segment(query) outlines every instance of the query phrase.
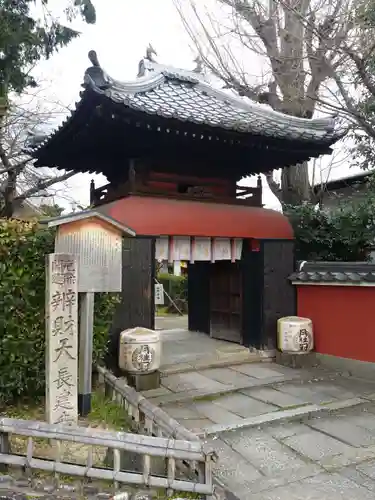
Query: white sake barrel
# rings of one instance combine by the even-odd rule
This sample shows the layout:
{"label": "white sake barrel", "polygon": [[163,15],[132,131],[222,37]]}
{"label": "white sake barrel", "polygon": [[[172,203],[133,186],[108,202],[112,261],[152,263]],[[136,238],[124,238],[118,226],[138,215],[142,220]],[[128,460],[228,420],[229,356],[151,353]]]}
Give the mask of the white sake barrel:
{"label": "white sake barrel", "polygon": [[291,316],[278,319],[277,338],[278,348],[281,352],[292,353],[308,353],[314,348],[314,342],[312,322],[310,319],[296,316]]}
{"label": "white sake barrel", "polygon": [[124,330],[120,335],[119,358],[119,365],[120,369],[132,374],[141,374],[152,373],[160,368],[161,356],[161,345],[160,334],[155,331],[140,327]]}

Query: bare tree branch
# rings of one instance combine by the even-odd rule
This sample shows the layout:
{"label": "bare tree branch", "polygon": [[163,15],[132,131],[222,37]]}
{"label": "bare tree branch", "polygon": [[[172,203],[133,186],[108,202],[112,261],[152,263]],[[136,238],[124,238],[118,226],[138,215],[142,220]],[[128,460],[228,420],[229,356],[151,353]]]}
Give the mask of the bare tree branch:
{"label": "bare tree branch", "polygon": [[[322,111],[321,93],[323,84],[332,78],[338,67],[350,57],[343,49],[343,44],[348,41],[353,30],[351,7],[356,0],[267,0],[216,0],[216,9],[206,9],[204,0],[174,0],[185,28],[208,70],[223,81],[226,88],[232,89],[241,95],[269,105],[274,109],[296,116],[311,118],[317,108]],[[282,169],[280,185],[270,172],[265,176],[271,190],[282,203],[294,203],[313,199],[313,191],[309,183],[308,164]],[[254,79],[247,69],[254,66],[254,57],[262,57],[259,61],[260,70]],[[344,109],[350,118],[356,120],[341,98],[334,106]],[[266,67],[270,73],[259,81],[260,73]]]}
{"label": "bare tree branch", "polygon": [[[366,63],[365,59],[361,57],[350,48],[346,45],[343,50],[345,51],[355,64],[359,77],[360,75],[362,85],[365,86],[369,93],[375,96],[375,86],[369,73],[366,67]],[[373,47],[370,52],[373,52],[375,47],[375,43]]]}
{"label": "bare tree branch", "polygon": [[46,197],[51,196],[47,193],[43,194],[39,193],[60,182],[62,182],[70,178],[75,175],[75,172],[70,171],[65,173],[47,180],[42,180],[38,181],[36,185],[27,190],[20,195],[16,196],[15,200],[19,201],[24,200],[33,196],[33,195],[44,196]]}
{"label": "bare tree branch", "polygon": [[56,169],[36,169],[33,164],[33,160],[30,155],[25,152],[25,144],[29,135],[40,134],[48,122],[59,114],[64,112],[64,107],[50,109],[52,105],[42,102],[39,96],[40,88],[34,97],[30,93],[25,98],[23,94],[19,100],[11,102],[8,113],[5,117],[0,136],[0,216],[11,217],[16,207],[24,200],[32,198],[48,198],[54,194],[51,188],[56,185],[60,185],[73,176],[73,172],[66,172],[60,173],[53,171]]}

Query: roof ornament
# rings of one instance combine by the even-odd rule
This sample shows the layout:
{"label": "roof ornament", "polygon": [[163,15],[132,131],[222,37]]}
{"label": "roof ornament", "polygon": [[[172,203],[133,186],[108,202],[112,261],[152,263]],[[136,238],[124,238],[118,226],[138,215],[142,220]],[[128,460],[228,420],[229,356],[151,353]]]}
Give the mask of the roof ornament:
{"label": "roof ornament", "polygon": [[157,56],[157,54],[155,50],[152,46],[150,42],[146,50],[146,59],[150,61],[151,62],[156,62],[156,61],[153,56]]}
{"label": "roof ornament", "polygon": [[158,56],[155,50],[152,46],[150,42],[146,50],[146,56],[140,60],[139,64],[138,65],[138,72],[137,76],[138,78],[146,76],[146,75],[149,71],[153,71],[153,63],[156,63],[154,56]]}
{"label": "roof ornament", "polygon": [[92,66],[89,67],[85,72],[84,78],[84,82],[83,86],[85,87],[90,86],[94,86],[93,85],[102,89],[106,89],[110,84],[110,79],[104,71],[100,65],[97,54],[95,50],[90,50],[88,53],[88,57],[90,61]]}
{"label": "roof ornament", "polygon": [[195,64],[196,62],[196,67],[194,68],[193,72],[198,73],[203,73],[203,59],[202,59],[199,54],[194,60]]}
{"label": "roof ornament", "polygon": [[95,50],[90,50],[88,53],[88,57],[92,65],[92,66],[97,67],[101,67],[99,62],[97,54]]}

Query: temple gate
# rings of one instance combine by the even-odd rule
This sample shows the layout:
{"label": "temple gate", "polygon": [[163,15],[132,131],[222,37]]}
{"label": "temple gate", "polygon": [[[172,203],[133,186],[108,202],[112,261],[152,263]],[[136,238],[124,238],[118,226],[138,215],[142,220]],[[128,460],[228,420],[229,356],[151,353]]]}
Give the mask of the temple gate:
{"label": "temple gate", "polygon": [[[343,135],[333,118],[311,120],[284,115],[267,107],[213,88],[201,74],[163,66],[146,59],[141,61],[139,76],[134,82],[120,82],[107,75],[94,57],[94,65],[86,70],[81,98],[71,116],[46,140],[33,151],[36,166],[47,166],[79,172],[102,173],[109,183],[97,189],[92,181],[90,188],[91,205],[135,231],[137,238],[124,240],[122,301],[113,323],[111,356],[116,357],[119,331],[136,326],[154,328],[154,293],[155,259],[188,261],[189,329],[258,349],[274,349],[276,340],[276,319],[295,313],[294,291],[287,278],[294,270],[293,234],[289,221],[279,212],[262,208],[262,187],[260,175],[274,169],[294,165],[331,152],[330,146]],[[248,176],[258,176],[254,187],[240,187],[237,182]]]}

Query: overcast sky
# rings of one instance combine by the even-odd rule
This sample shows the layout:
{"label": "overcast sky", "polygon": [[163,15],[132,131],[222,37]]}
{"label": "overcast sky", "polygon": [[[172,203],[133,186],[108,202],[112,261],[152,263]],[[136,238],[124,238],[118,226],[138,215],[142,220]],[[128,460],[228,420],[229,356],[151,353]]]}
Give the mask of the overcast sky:
{"label": "overcast sky", "polygon": [[[88,51],[92,49],[96,50],[101,64],[108,74],[117,79],[130,80],[136,77],[139,61],[145,54],[146,48],[150,42],[158,54],[156,59],[161,63],[188,69],[192,69],[196,65],[193,61],[196,56],[189,39],[183,28],[178,14],[173,5],[173,0],[94,0],[97,12],[97,22],[93,27],[77,21],[74,27],[80,30],[82,35],[48,61],[42,62],[36,70],[36,75],[43,82],[40,95],[48,102],[59,102],[70,108],[78,100],[85,69],[90,65],[87,56]],[[89,205],[89,184],[92,176],[80,174],[69,180],[69,196],[83,206]],[[329,178],[337,178],[348,174],[348,165],[338,165],[336,160]],[[278,208],[278,202],[264,183],[264,203],[271,208]],[[56,200],[70,211],[71,205],[68,200],[61,198]],[[105,178],[98,177],[94,179],[97,185],[106,183]],[[327,173],[329,158],[323,159],[323,167]],[[55,1],[57,6],[63,2]],[[58,121],[62,120],[64,116],[60,116]],[[244,184],[254,184],[248,181]]]}

